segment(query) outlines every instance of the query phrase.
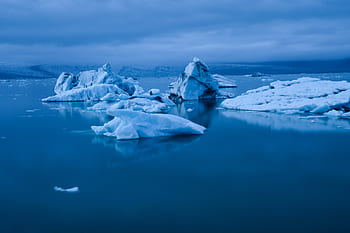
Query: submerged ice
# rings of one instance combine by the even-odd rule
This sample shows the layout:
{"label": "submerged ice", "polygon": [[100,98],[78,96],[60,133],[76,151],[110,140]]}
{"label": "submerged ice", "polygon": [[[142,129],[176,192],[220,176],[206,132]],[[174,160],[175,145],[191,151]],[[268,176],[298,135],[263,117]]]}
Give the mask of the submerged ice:
{"label": "submerged ice", "polygon": [[222,102],[221,106],[228,109],[247,110],[272,112],[295,113],[302,113],[325,114],[343,117],[347,117],[349,115],[350,107],[350,83],[345,81],[335,81],[323,80],[316,78],[311,78],[305,77],[290,81],[278,81],[272,82],[269,86],[265,86],[252,90],[232,99],[227,99]]}

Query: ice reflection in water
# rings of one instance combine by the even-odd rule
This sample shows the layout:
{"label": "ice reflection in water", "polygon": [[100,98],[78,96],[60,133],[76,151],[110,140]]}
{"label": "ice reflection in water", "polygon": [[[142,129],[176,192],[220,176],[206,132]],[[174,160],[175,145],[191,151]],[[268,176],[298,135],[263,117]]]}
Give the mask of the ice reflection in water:
{"label": "ice reflection in water", "polygon": [[112,118],[106,114],[106,113],[98,111],[91,111],[86,109],[96,103],[94,102],[52,102],[46,103],[48,102],[43,102],[42,104],[52,110],[57,110],[60,115],[65,119],[74,117],[75,115],[79,115],[79,117],[83,118],[88,121],[97,120],[103,123],[108,121]]}
{"label": "ice reflection in water", "polygon": [[182,103],[175,106],[170,113],[173,114],[178,115],[185,118],[190,120],[207,128],[210,126],[210,123],[216,112],[216,100],[202,100],[198,101],[186,101]]}
{"label": "ice reflection in water", "polygon": [[334,117],[330,117],[319,115],[292,115],[272,113],[265,112],[245,111],[223,110],[220,113],[226,117],[238,119],[246,122],[250,124],[257,125],[270,128],[272,130],[282,131],[283,130],[290,130],[302,132],[323,131],[346,131],[350,130],[350,120],[342,119]]}
{"label": "ice reflection in water", "polygon": [[156,157],[160,156],[165,155],[170,152],[175,152],[182,149],[187,146],[198,140],[200,136],[196,135],[188,135],[184,136],[164,137],[145,138],[134,140],[117,140],[114,138],[102,136],[97,136],[93,138],[92,143],[97,144],[101,144],[107,147],[114,148],[117,152],[113,162],[111,166],[118,166],[126,162],[142,160],[150,159]]}
{"label": "ice reflection in water", "polygon": [[[134,161],[148,159],[161,155],[165,155],[169,152],[173,152],[179,150],[188,145],[198,140],[200,136],[186,135],[184,136],[164,137],[148,138],[144,138],[137,140],[117,140],[113,137],[99,136],[95,136],[92,140],[92,144],[101,144],[107,147],[114,148],[117,153],[112,166],[116,166],[129,161]],[[77,118],[82,118],[86,122],[94,122],[95,125],[103,124],[114,118],[103,112],[87,110],[86,109],[94,103],[72,102],[63,102],[59,103],[44,103],[42,104],[50,109],[58,111],[61,116],[66,119]],[[207,127],[209,126],[212,118],[216,111],[216,101],[189,101],[175,106],[171,110],[171,114],[175,114]],[[90,134],[91,128],[84,130],[79,130],[69,129],[70,133]]]}

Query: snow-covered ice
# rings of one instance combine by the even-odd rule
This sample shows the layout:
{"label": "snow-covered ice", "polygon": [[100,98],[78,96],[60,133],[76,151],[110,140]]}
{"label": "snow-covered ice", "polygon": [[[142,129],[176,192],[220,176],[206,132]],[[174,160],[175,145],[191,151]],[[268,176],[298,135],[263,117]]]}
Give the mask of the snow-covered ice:
{"label": "snow-covered ice", "polygon": [[174,82],[170,84],[170,97],[176,101],[187,100],[195,100],[200,99],[215,98],[218,93],[219,82],[218,82],[209,71],[209,67],[197,58],[193,58],[193,61],[188,64],[185,69],[181,76]]}
{"label": "snow-covered ice", "polygon": [[103,135],[117,138],[119,140],[133,139],[164,136],[170,136],[192,134],[203,134],[205,129],[206,128],[179,116],[168,114],[152,114],[134,111],[124,110],[108,110],[107,113],[115,117],[114,119],[101,126],[92,126],[92,130],[98,135]]}
{"label": "snow-covered ice", "polygon": [[[247,110],[271,112],[294,113],[305,113],[322,114],[327,113],[330,115],[347,116],[350,109],[350,83],[345,81],[335,81],[323,80],[316,78],[311,78],[305,77],[290,81],[278,81],[272,82],[269,86],[265,86],[252,90],[232,99],[226,99],[221,103],[221,107],[229,109]],[[337,113],[333,112],[335,109]]]}
{"label": "snow-covered ice", "polygon": [[54,90],[57,95],[42,99],[46,102],[58,102],[91,101],[99,101],[108,94],[110,93],[114,95],[138,95],[143,93],[143,89],[139,86],[138,82],[131,78],[127,78],[117,75],[111,71],[111,67],[108,63],[99,68],[100,69],[80,72],[77,76],[70,73],[62,73],[57,80]]}
{"label": "snow-covered ice", "polygon": [[55,191],[62,192],[74,193],[79,192],[79,187],[75,187],[69,188],[67,189],[56,186],[54,188]]}

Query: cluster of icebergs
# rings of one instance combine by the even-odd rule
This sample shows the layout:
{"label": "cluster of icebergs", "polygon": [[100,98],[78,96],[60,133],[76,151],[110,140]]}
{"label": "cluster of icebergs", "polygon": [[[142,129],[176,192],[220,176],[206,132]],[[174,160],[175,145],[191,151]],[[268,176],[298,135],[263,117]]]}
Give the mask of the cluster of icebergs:
{"label": "cluster of icebergs", "polygon": [[92,126],[93,131],[99,135],[111,136],[120,139],[134,139],[146,137],[168,136],[188,134],[203,134],[206,128],[179,116],[168,114],[169,109],[178,101],[214,98],[220,96],[219,87],[230,87],[235,86],[235,83],[219,75],[212,75],[209,71],[209,67],[197,58],[194,58],[187,66],[184,72],[177,81],[171,84],[170,93],[161,93],[159,89],[151,89],[148,91],[144,91],[137,81],[131,78],[126,78],[113,73],[109,64],[107,64],[97,70],[85,71],[76,75],[69,73],[62,73],[57,80],[54,90],[56,95],[43,99],[44,102],[71,102],[96,101],[97,103],[88,109],[92,111],[102,111],[115,118],[102,126]]}
{"label": "cluster of icebergs", "polygon": [[[43,99],[44,102],[70,102],[95,101],[98,102],[87,110],[104,112],[115,118],[101,126],[92,126],[92,130],[98,135],[110,136],[119,139],[135,139],[139,138],[191,134],[203,134],[206,128],[179,116],[167,113],[176,104],[184,101],[193,100],[224,98],[229,97],[222,94],[219,88],[236,87],[235,82],[220,75],[210,73],[208,66],[196,57],[186,67],[184,71],[176,81],[170,84],[168,93],[161,93],[159,89],[152,89],[145,91],[136,80],[118,75],[112,72],[111,66],[107,64],[96,70],[80,72],[79,74],[63,73],[59,76],[54,90],[56,95]],[[284,113],[304,113],[321,114],[346,118],[350,118],[350,83],[345,81],[332,81],[306,77],[290,81],[276,81],[267,86],[248,91],[240,96],[224,100],[220,106],[227,109]]]}

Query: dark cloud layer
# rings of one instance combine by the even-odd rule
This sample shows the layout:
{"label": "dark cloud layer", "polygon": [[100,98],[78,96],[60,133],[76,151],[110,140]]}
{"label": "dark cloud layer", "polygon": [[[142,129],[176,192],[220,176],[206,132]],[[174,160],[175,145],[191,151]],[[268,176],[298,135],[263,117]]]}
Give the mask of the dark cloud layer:
{"label": "dark cloud layer", "polygon": [[7,62],[58,63],[99,63],[107,61],[124,64],[137,63],[164,63],[177,62],[197,55],[210,62],[235,61],[254,61],[288,59],[326,59],[350,57],[350,2],[346,0],[296,0],[292,1],[276,0],[245,1],[241,0],[179,0],[175,1],[161,0],[29,0],[0,0],[0,61]]}

